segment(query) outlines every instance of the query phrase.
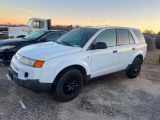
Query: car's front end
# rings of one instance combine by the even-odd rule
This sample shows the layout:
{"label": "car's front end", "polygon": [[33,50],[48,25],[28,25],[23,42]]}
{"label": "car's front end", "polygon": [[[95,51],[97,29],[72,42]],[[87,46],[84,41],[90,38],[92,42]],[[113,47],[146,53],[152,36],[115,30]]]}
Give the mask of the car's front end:
{"label": "car's front end", "polygon": [[[99,29],[85,28],[81,28],[70,31],[63,36],[59,38],[56,42],[49,42],[36,44],[21,48],[12,59],[11,63],[11,67],[9,73],[10,78],[18,84],[26,88],[36,91],[46,91],[56,89],[57,85],[56,80],[58,80],[60,73],[62,73],[65,68],[72,66],[80,66],[86,70],[86,76],[89,75],[89,67],[91,64],[91,51],[87,51],[87,52],[83,51],[82,52],[83,48],[90,39]],[[52,87],[52,86],[54,82],[54,87]],[[78,73],[80,73],[81,74],[79,70]],[[73,80],[75,79],[75,75],[74,78]]]}
{"label": "car's front end", "polygon": [[25,87],[26,88],[36,91],[49,91],[51,88],[52,84],[46,83],[41,83],[39,82],[39,78],[41,71],[41,69],[44,63],[44,61],[35,60],[27,58],[22,56],[17,53],[12,59],[10,68],[9,73],[10,78],[14,81],[21,86]]}
{"label": "car's front end", "polygon": [[15,54],[20,48],[28,45],[37,43],[36,41],[45,34],[49,33],[47,32],[49,31],[40,31],[35,33],[34,33],[23,38],[9,39],[0,41],[0,62],[10,62],[12,58]]}
{"label": "car's front end", "polygon": [[11,59],[15,53],[16,52],[15,45],[0,45],[0,62],[10,62]]}
{"label": "car's front end", "polygon": [[36,91],[47,91],[51,90],[53,80],[47,81],[46,78],[44,80],[44,76],[46,76],[50,73],[49,72],[45,73],[50,69],[54,70],[54,66],[52,65],[48,65],[48,62],[53,59],[56,58],[58,58],[67,54],[71,54],[76,52],[80,52],[82,49],[83,48],[79,48],[61,45],[53,42],[47,42],[45,43],[41,43],[24,47],[17,52],[16,55],[14,55],[11,61],[9,73],[10,78],[18,84],[26,88]]}

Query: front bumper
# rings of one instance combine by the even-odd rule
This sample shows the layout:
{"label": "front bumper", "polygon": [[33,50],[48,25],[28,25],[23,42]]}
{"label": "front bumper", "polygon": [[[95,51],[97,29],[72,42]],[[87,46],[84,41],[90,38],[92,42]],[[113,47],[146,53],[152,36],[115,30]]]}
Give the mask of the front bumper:
{"label": "front bumper", "polygon": [[16,73],[11,67],[9,70],[9,75],[11,79],[12,80],[18,84],[19,85],[25,88],[32,90],[36,92],[46,91],[50,91],[52,87],[52,84],[50,83],[40,83],[39,80],[30,80],[32,79],[23,80],[18,78],[18,73]]}
{"label": "front bumper", "polygon": [[18,84],[19,85],[23,87],[37,92],[46,91],[51,91],[52,85],[53,84],[47,83],[40,83],[39,80],[22,80],[18,78],[18,73],[16,73],[11,67],[9,71],[9,76],[11,79],[12,80]]}

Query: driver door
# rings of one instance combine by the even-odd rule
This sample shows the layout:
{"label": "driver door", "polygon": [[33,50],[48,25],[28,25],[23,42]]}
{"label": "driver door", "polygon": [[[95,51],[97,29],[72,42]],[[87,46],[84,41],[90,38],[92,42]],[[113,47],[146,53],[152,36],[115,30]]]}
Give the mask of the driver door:
{"label": "driver door", "polygon": [[104,31],[94,40],[95,41],[91,44],[95,45],[97,42],[101,42],[106,43],[107,47],[106,49],[95,49],[91,51],[92,59],[91,75],[91,79],[92,78],[103,75],[111,73],[116,71],[116,70],[118,66],[118,62],[119,56],[118,51],[119,47],[117,45],[117,39],[116,30],[114,29],[109,29]]}

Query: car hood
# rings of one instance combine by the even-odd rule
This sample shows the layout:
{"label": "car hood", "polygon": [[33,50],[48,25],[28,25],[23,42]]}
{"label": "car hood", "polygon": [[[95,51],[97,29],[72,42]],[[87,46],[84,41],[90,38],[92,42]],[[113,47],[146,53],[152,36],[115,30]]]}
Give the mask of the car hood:
{"label": "car hood", "polygon": [[75,53],[79,52],[83,49],[82,48],[67,46],[59,44],[52,42],[44,42],[46,43],[41,43],[32,45],[25,47],[24,47],[18,51],[18,54],[22,55],[20,56],[25,56],[25,57],[37,60],[43,60],[45,61],[53,58],[62,56]]}
{"label": "car hood", "polygon": [[0,41],[0,45],[4,45],[13,44],[17,44],[18,43],[28,41],[22,38],[15,38],[17,39],[12,39],[2,40]]}

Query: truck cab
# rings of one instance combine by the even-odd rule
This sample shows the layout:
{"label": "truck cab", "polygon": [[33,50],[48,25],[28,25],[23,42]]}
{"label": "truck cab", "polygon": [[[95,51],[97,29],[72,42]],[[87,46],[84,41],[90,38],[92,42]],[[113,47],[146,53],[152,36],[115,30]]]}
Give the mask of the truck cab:
{"label": "truck cab", "polygon": [[10,39],[19,38],[24,37],[29,34],[40,30],[50,30],[51,23],[51,19],[46,19],[36,18],[32,18],[28,21],[27,26],[13,27],[9,27],[8,34]]}

